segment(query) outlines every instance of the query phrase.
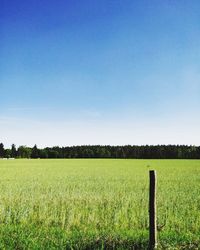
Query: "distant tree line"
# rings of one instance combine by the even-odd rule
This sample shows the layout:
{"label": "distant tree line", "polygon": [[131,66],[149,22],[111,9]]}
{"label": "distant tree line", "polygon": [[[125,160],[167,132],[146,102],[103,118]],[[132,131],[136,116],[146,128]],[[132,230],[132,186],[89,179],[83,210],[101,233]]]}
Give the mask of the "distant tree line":
{"label": "distant tree line", "polygon": [[159,145],[155,146],[151,145],[139,146],[133,146],[129,145],[121,146],[113,146],[105,145],[107,146],[97,145],[92,146],[90,145],[86,146],[82,146],[52,147],[48,147],[40,149],[35,145],[34,147],[20,146],[17,148],[13,143],[10,149],[5,149],[3,143],[0,143],[0,158],[56,158],[123,158],[132,159],[130,158],[139,159],[200,159],[200,146],[174,145]]}

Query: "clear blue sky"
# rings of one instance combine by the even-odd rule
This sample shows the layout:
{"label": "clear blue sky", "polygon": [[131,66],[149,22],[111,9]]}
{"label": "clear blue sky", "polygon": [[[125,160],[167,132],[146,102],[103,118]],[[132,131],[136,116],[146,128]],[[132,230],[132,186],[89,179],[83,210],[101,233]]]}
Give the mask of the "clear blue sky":
{"label": "clear blue sky", "polygon": [[12,143],[30,145],[37,144],[41,147],[48,145],[107,144],[188,144],[200,145],[200,135],[199,131],[200,123],[199,113],[200,107],[200,2],[196,0],[167,1],[101,0],[76,0],[36,0],[32,1],[22,0],[0,0],[0,140],[8,146]]}

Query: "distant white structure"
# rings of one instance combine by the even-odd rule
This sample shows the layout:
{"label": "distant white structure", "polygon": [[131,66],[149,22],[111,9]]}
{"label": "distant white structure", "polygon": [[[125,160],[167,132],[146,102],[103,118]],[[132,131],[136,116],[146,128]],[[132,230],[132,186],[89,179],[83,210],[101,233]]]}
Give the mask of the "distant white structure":
{"label": "distant white structure", "polygon": [[0,158],[0,160],[15,160],[15,158]]}

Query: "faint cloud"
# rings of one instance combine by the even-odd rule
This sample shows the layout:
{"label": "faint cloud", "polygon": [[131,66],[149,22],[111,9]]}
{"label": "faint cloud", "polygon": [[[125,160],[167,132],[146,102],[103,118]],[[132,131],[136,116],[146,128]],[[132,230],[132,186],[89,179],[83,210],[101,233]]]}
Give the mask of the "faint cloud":
{"label": "faint cloud", "polygon": [[196,94],[198,93],[200,97],[200,75],[199,71],[196,70],[192,68],[187,68],[189,69],[184,70],[183,75],[183,84],[184,90],[188,93],[196,93]]}
{"label": "faint cloud", "polygon": [[17,110],[17,112],[24,111],[34,111],[45,110],[49,110],[49,108],[47,107],[8,107],[7,110],[8,111],[14,112],[12,111],[16,112]]}
{"label": "faint cloud", "polygon": [[89,109],[87,110],[83,110],[81,113],[84,117],[89,118],[101,118],[102,117],[102,113],[101,112],[96,110]]}

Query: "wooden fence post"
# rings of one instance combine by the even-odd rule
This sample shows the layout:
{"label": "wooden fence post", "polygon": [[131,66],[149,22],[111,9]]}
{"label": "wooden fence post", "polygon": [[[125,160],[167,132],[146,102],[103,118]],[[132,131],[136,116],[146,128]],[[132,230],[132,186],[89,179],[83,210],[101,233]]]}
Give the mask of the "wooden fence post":
{"label": "wooden fence post", "polygon": [[150,183],[149,188],[149,249],[151,250],[156,249],[157,245],[157,223],[156,206],[156,171],[152,170],[150,171],[149,172],[149,179]]}

